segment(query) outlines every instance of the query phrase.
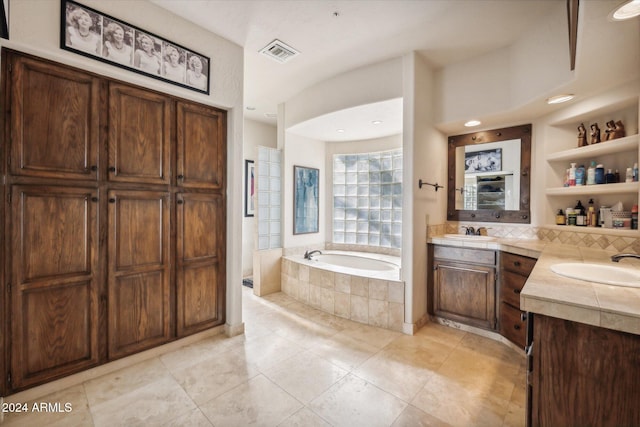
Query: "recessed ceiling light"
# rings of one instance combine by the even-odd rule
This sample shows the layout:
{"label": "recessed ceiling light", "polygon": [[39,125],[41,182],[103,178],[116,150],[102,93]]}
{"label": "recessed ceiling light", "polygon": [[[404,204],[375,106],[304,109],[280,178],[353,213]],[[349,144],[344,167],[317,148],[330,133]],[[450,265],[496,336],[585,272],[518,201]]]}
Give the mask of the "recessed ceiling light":
{"label": "recessed ceiling light", "polygon": [[246,108],[247,110],[252,111],[256,110],[256,107],[251,106],[247,106]]}
{"label": "recessed ceiling light", "polygon": [[371,124],[378,125],[382,123],[382,121],[380,120],[375,120],[371,122],[373,123]]}
{"label": "recessed ceiling light", "polygon": [[344,133],[346,131],[343,129],[337,129],[336,131],[340,133]]}
{"label": "recessed ceiling light", "polygon": [[277,113],[264,113],[264,116],[267,118],[277,118]]}
{"label": "recessed ceiling light", "polygon": [[477,126],[481,124],[481,122],[477,120],[470,120],[463,125],[467,127],[472,127]]}
{"label": "recessed ceiling light", "polygon": [[615,21],[630,19],[636,17],[640,15],[640,0],[626,0],[614,9],[609,15],[609,19]]}
{"label": "recessed ceiling light", "polygon": [[553,96],[547,99],[547,103],[550,104],[557,104],[561,103],[566,102],[574,98],[574,94],[563,94],[559,95]]}

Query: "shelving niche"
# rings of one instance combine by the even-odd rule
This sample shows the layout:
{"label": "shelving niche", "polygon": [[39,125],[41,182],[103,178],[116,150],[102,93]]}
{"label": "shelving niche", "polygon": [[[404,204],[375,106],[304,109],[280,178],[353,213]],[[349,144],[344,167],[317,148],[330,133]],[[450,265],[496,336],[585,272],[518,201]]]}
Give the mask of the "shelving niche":
{"label": "shelving niche", "polygon": [[[616,102],[606,103],[600,107],[582,111],[570,111],[564,119],[549,124],[546,128],[546,171],[545,176],[546,184],[544,193],[547,200],[544,220],[545,224],[555,224],[555,215],[557,210],[575,206],[579,199],[586,208],[589,199],[593,198],[596,206],[610,206],[619,201],[622,202],[625,210],[630,210],[633,204],[639,204],[640,196],[640,182],[624,183],[626,168],[640,161],[640,137],[638,133],[639,111],[638,95]],[[566,170],[574,162],[587,168],[592,160],[604,165],[605,170],[610,169],[619,171],[622,182],[610,184],[587,185],[571,187],[563,187]],[[577,127],[583,122],[589,133],[591,123],[598,123],[602,132],[607,120],[621,120],[625,124],[626,132],[628,136],[583,147],[577,147]],[[605,233],[634,236],[640,235],[640,231],[579,227],[580,231]],[[566,226],[558,226],[559,229],[566,229]]]}

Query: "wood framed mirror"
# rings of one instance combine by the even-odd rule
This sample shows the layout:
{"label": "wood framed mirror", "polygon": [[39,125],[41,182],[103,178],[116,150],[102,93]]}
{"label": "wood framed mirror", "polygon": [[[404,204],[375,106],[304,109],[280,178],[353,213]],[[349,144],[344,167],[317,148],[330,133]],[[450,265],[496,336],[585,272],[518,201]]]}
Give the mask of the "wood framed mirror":
{"label": "wood framed mirror", "polygon": [[532,124],[483,131],[448,137],[448,177],[447,220],[461,221],[515,223],[530,223],[530,180]]}

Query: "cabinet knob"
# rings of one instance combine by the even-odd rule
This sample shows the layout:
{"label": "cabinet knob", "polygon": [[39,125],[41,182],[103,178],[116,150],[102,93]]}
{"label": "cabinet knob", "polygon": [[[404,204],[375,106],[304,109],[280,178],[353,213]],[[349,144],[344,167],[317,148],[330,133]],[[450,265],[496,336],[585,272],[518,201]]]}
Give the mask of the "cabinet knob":
{"label": "cabinet knob", "polygon": [[107,201],[109,201],[109,203],[115,203],[116,201],[116,199],[115,198],[111,198]]}
{"label": "cabinet knob", "polygon": [[178,204],[180,205],[184,203],[184,201],[180,199],[178,199],[177,201],[177,205]]}
{"label": "cabinet knob", "polygon": [[524,312],[522,312],[520,317],[523,322],[527,321],[527,314]]}
{"label": "cabinet knob", "polygon": [[521,329],[520,325],[516,325],[518,324],[514,325],[514,329],[516,330],[520,330]]}
{"label": "cabinet knob", "polygon": [[92,198],[91,196],[91,201],[93,202],[97,202],[98,200],[98,198],[94,196]]}
{"label": "cabinet knob", "polygon": [[520,294],[521,293],[521,289],[515,289],[512,291],[516,294]]}
{"label": "cabinet knob", "polygon": [[109,172],[116,172],[116,168],[112,166],[108,168]]}
{"label": "cabinet knob", "polygon": [[98,169],[96,165],[93,165],[90,167],[91,171],[97,171],[97,169]]}
{"label": "cabinet knob", "polygon": [[521,262],[519,261],[515,261],[514,264],[514,266],[519,267],[521,266]]}
{"label": "cabinet knob", "polygon": [[184,175],[178,175],[177,178],[180,179],[184,179]]}

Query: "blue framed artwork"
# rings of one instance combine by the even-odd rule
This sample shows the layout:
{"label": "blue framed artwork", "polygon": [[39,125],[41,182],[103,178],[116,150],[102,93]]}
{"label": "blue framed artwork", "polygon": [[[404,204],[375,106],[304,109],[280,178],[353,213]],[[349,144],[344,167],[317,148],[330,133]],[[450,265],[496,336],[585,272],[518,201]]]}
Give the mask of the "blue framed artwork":
{"label": "blue framed artwork", "polygon": [[319,232],[319,169],[311,168],[300,166],[294,166],[294,227],[293,234],[302,234],[315,233]]}

